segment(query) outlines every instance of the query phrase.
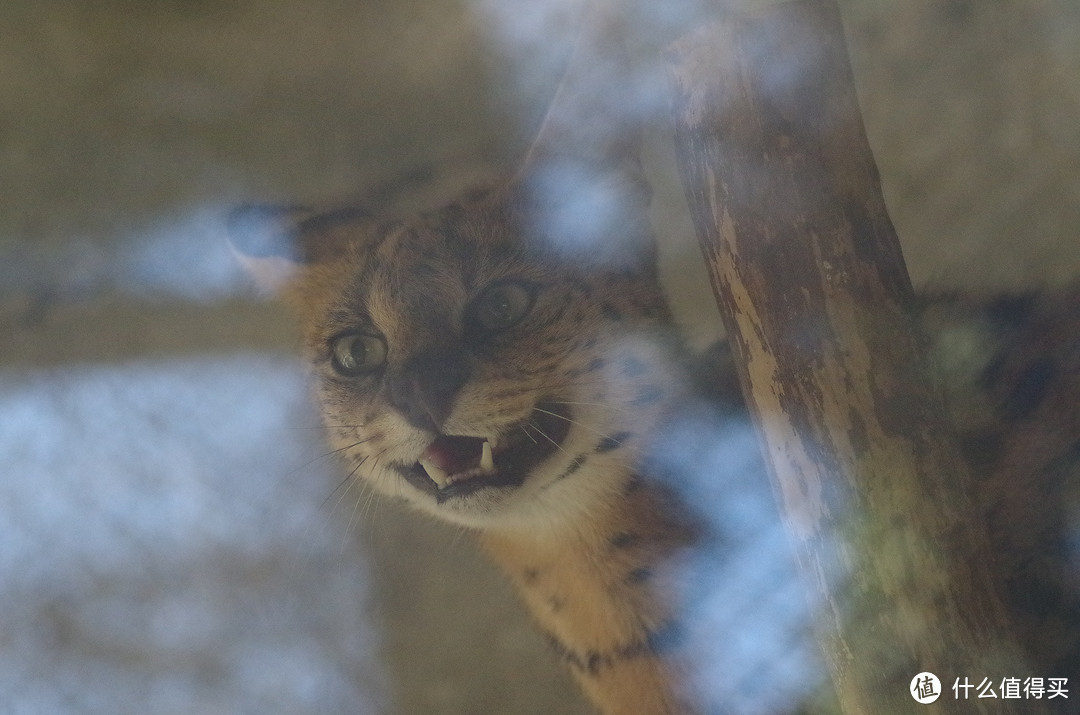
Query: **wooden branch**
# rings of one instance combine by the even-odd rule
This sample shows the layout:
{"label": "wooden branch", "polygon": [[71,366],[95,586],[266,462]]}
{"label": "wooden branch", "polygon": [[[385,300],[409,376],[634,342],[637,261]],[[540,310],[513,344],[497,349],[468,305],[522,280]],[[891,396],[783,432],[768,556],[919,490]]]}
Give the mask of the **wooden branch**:
{"label": "wooden branch", "polygon": [[[987,564],[993,559],[971,496],[977,488],[946,426],[938,395],[925,375],[923,345],[910,316],[913,295],[897,239],[881,195],[877,170],[862,126],[837,9],[826,0],[808,0],[772,6],[760,14],[708,26],[674,43],[669,58],[676,87],[676,142],[684,185],[713,285],[736,356],[742,388],[758,426],[762,446],[811,597],[819,614],[822,645],[845,713],[913,712],[909,683],[921,670],[936,673],[943,683],[937,711],[1018,712],[1016,701],[956,700],[950,688],[956,677],[974,680],[1032,675],[1018,657],[1003,604],[994,592]],[[1023,712],[1032,712],[1035,701],[1023,701]]]}

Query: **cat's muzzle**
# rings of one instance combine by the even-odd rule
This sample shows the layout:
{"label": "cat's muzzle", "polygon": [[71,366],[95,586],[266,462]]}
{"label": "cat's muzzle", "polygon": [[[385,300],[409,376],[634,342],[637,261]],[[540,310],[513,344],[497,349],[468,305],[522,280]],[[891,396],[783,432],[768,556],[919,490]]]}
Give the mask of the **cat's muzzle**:
{"label": "cat's muzzle", "polygon": [[499,435],[488,438],[450,435],[437,435],[412,466],[394,465],[395,469],[413,486],[434,496],[439,503],[490,487],[512,487],[521,485],[535,466],[542,462],[558,449],[568,433],[572,419],[565,406],[547,402],[538,403],[527,418],[500,430]]}

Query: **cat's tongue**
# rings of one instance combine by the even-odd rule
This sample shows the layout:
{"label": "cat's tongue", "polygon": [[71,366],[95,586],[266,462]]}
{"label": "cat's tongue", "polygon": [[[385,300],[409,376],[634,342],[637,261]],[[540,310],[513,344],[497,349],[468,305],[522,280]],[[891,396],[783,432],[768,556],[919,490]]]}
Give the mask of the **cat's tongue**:
{"label": "cat's tongue", "polygon": [[464,473],[478,469],[484,472],[494,471],[490,445],[483,439],[470,437],[442,436],[435,440],[420,456],[419,463],[440,488],[446,486],[450,477],[464,478]]}

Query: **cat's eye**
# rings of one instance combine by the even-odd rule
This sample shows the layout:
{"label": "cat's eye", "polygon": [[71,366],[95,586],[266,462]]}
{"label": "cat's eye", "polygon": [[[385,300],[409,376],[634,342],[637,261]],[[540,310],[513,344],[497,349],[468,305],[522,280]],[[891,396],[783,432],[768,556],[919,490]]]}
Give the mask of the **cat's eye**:
{"label": "cat's eye", "polygon": [[361,332],[342,335],[334,339],[331,344],[331,361],[334,368],[338,373],[347,376],[356,376],[377,370],[385,364],[387,351],[386,344],[381,336]]}
{"label": "cat's eye", "polygon": [[466,313],[466,321],[485,332],[496,332],[507,329],[518,323],[531,309],[534,298],[534,291],[530,285],[514,281],[507,281],[494,284],[488,287],[469,304]]}

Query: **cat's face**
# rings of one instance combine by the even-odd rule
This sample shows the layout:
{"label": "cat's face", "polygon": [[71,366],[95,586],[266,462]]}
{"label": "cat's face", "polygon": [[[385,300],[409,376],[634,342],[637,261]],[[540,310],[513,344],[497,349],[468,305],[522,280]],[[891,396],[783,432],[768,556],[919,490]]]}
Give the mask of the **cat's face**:
{"label": "cat's face", "polygon": [[614,266],[590,248],[559,246],[560,237],[537,227],[512,190],[495,190],[409,222],[382,223],[350,214],[319,216],[302,221],[293,233],[305,255],[291,278],[286,292],[302,318],[307,355],[333,448],[339,450],[352,477],[383,494],[397,495],[450,521],[472,526],[552,523],[594,505],[629,478],[625,466],[646,442],[676,390],[668,312],[657,283],[644,220],[620,220],[614,229],[643,235],[616,244],[623,253]]}

